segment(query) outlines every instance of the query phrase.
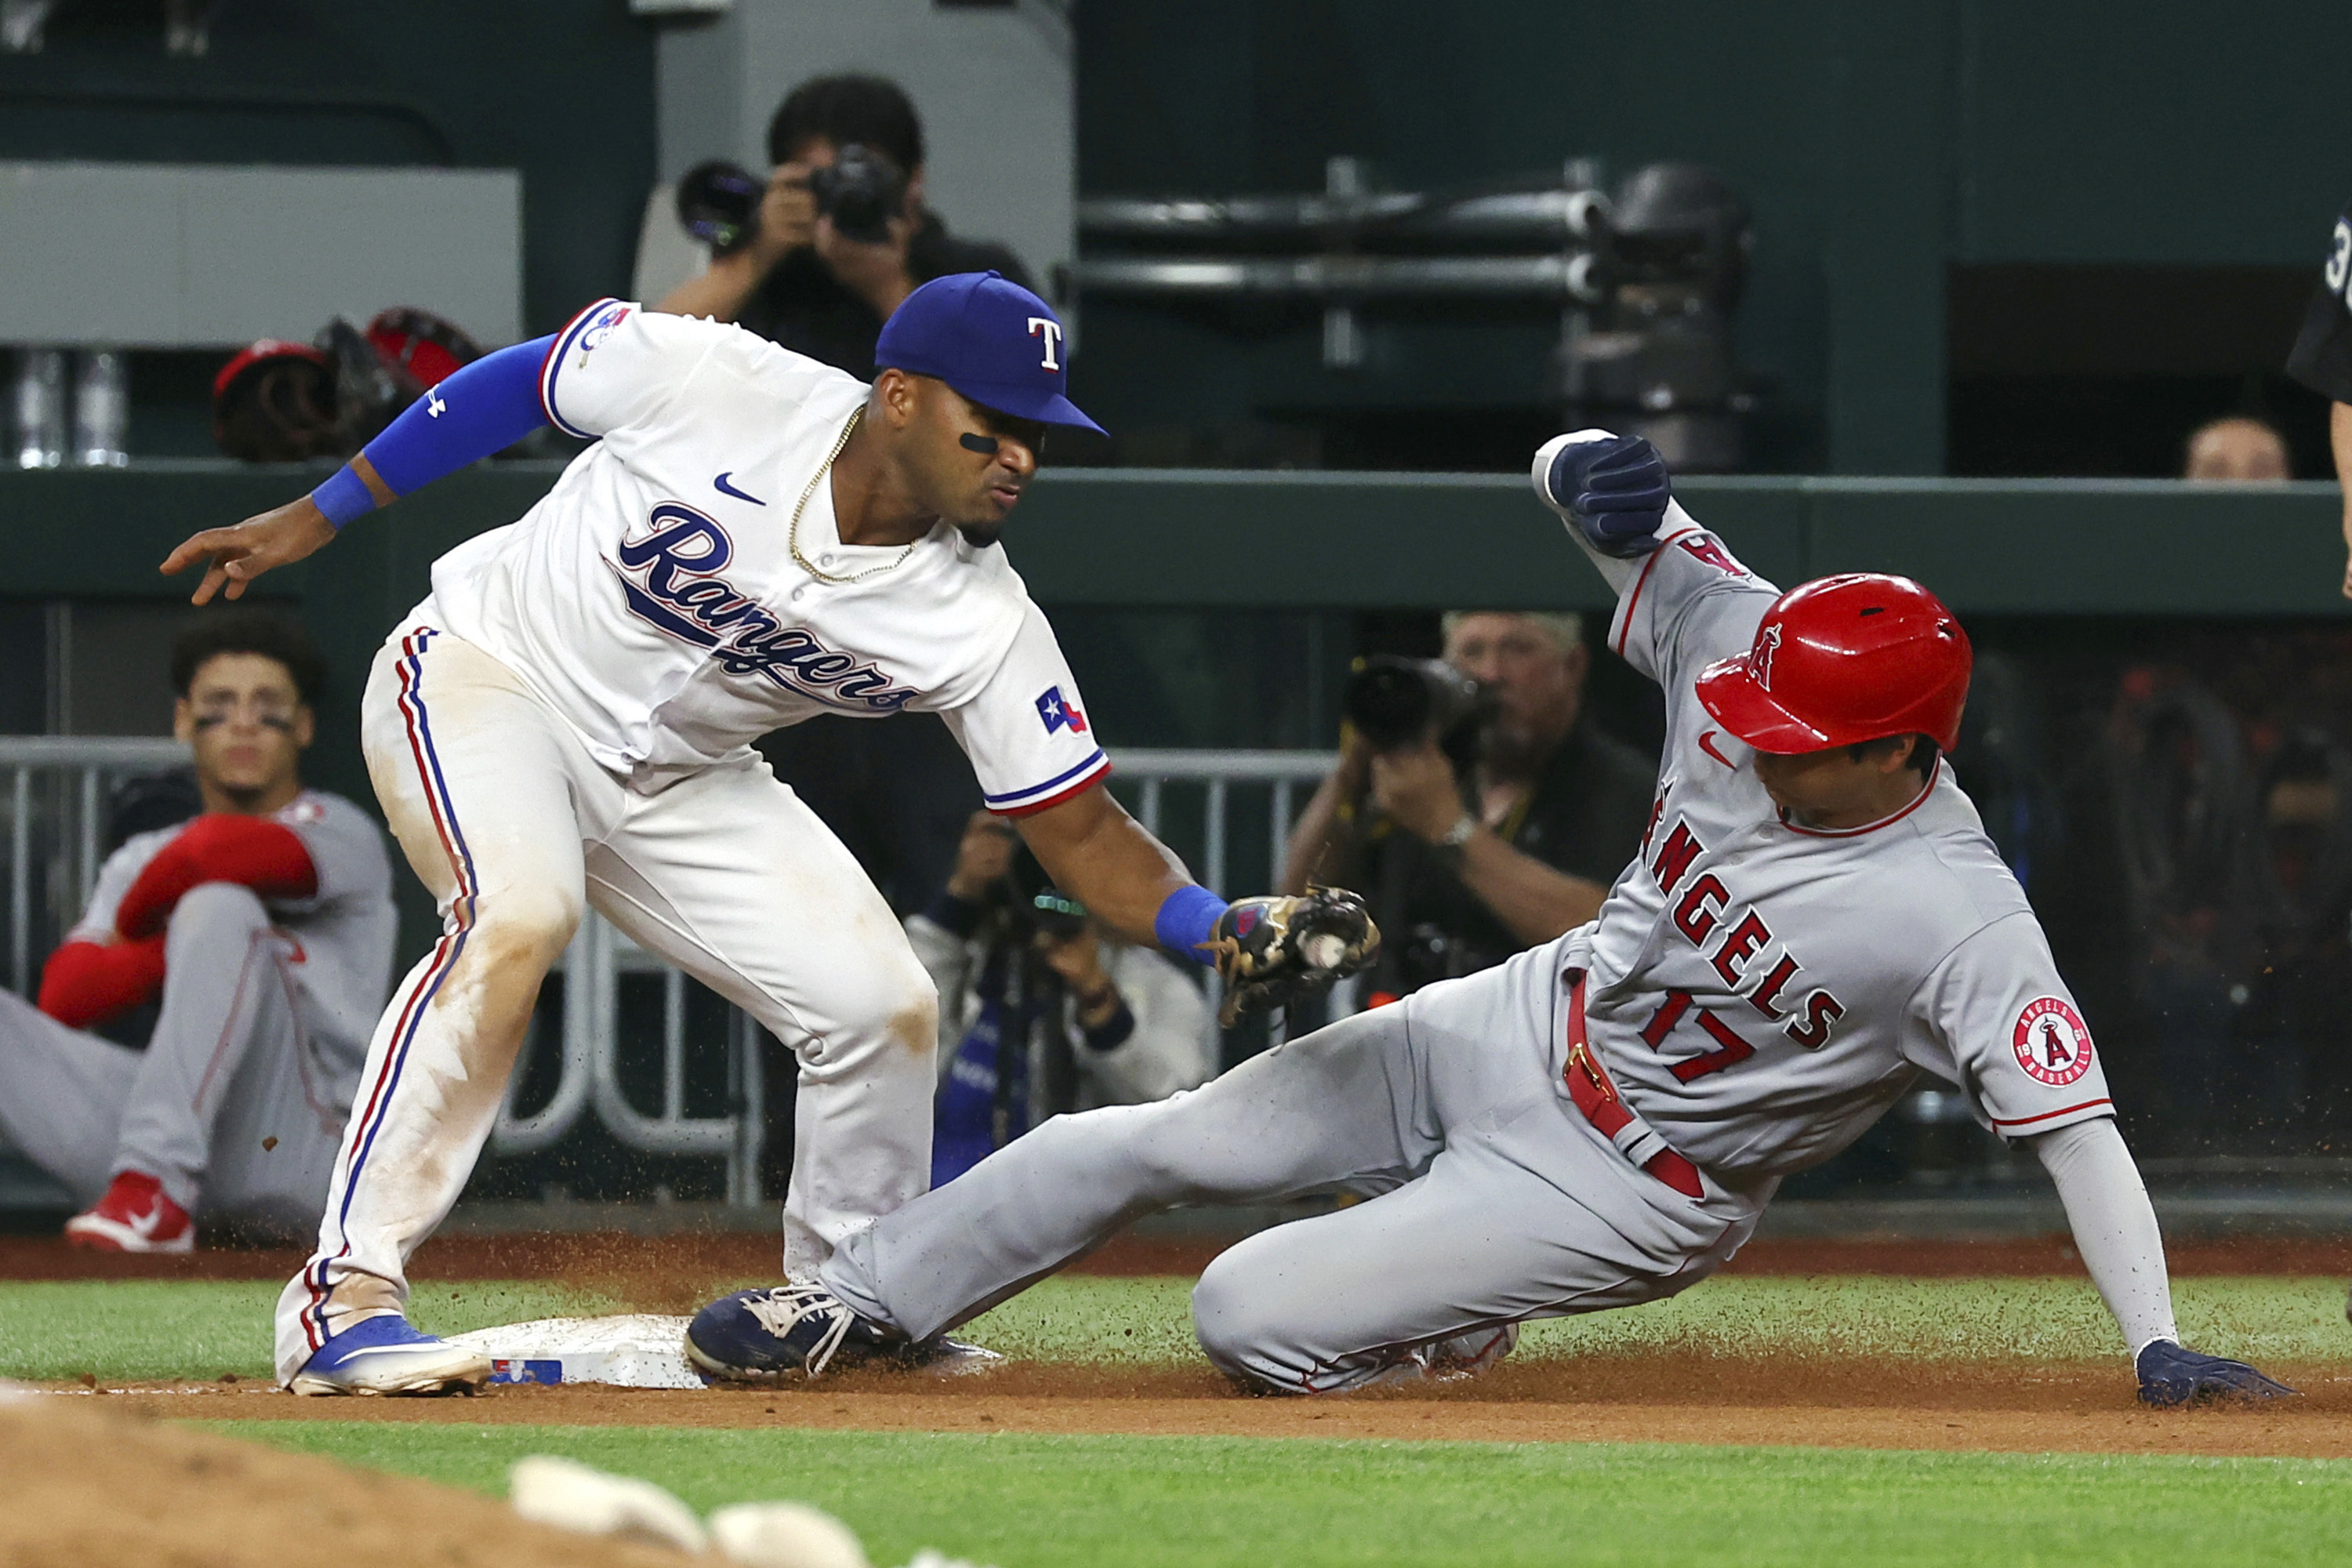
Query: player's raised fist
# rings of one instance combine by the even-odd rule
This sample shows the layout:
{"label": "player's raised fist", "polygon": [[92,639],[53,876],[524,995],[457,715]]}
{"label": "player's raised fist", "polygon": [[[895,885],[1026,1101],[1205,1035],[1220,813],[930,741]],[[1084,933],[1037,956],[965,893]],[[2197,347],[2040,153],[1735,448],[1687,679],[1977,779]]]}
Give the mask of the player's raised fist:
{"label": "player's raised fist", "polygon": [[2139,1400],[2153,1406],[2171,1406],[2206,1399],[2264,1399],[2294,1394],[2296,1391],[2273,1379],[2245,1363],[2196,1352],[2169,1341],[2157,1340],[2143,1347],[2136,1360]]}
{"label": "player's raised fist", "polygon": [[1640,555],[1654,548],[1672,496],[1664,460],[1647,439],[1591,429],[1552,437],[1537,453],[1530,475],[1538,496],[1601,552],[1621,558]]}
{"label": "player's raised fist", "polygon": [[1319,989],[1360,970],[1377,952],[1381,936],[1361,898],[1345,889],[1318,889],[1301,896],[1267,896],[1241,900],[1229,906],[1214,925],[1211,945],[1226,992],[1220,1022],[1229,1026],[1240,1012],[1277,1005],[1304,990]]}

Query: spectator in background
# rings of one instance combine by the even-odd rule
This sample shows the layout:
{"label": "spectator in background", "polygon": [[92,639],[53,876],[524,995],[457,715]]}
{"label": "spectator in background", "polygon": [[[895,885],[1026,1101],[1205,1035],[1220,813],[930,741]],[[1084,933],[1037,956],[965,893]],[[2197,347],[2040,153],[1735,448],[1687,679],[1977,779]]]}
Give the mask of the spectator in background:
{"label": "spectator in background", "polygon": [[[2332,457],[2344,491],[2343,529],[2348,550],[2352,550],[2352,205],[2348,205],[2334,224],[2328,252],[2286,367],[2292,376],[2331,400],[2329,430]],[[2352,555],[2348,555],[2342,592],[2352,599]]]}
{"label": "spectator in background", "polygon": [[1043,879],[1032,863],[1018,875],[1016,837],[1009,822],[983,811],[970,816],[947,887],[928,909],[906,921],[908,938],[940,994],[941,1079],[934,1141],[933,1185],[942,1184],[1050,1114],[1161,1100],[1213,1076],[1217,1039],[1208,1003],[1189,974],[1159,952],[1122,942],[1087,917],[1083,908],[1050,889],[1027,891]]}
{"label": "spectator in background", "polygon": [[[781,345],[866,380],[873,376],[877,341],[884,321],[919,284],[950,273],[994,270],[1027,288],[1030,279],[1012,253],[1000,245],[956,239],[924,205],[925,135],[913,104],[895,83],[873,76],[840,75],[805,80],[781,103],[769,128],[769,151],[775,166],[751,242],[671,292],[656,309],[733,321]],[[843,841],[898,911],[919,910],[936,894],[952,861],[963,822],[982,802],[968,763],[936,716],[905,713],[879,721],[827,716],[762,739],[758,747],[773,770]],[[902,215],[889,222],[887,243],[867,244],[845,237],[816,210],[809,174],[838,163],[842,149],[854,144],[878,152],[907,174]]]}
{"label": "spectator in background", "polygon": [[[751,241],[676,289],[656,309],[735,321],[773,342],[864,379],[872,377],[877,340],[884,321],[918,285],[950,273],[995,270],[1027,288],[1031,281],[1011,252],[1000,245],[957,239],[923,204],[925,152],[922,127],[912,103],[895,83],[873,76],[840,75],[804,81],[785,99],[772,120],[768,140],[772,173]],[[818,212],[809,182],[812,171],[832,167],[852,144],[879,152],[906,175],[902,213],[889,221],[887,241],[868,244],[846,237]]]}
{"label": "spectator in background", "polygon": [[[395,927],[389,864],[377,826],[349,801],[301,786],[299,753],[310,743],[323,665],[299,627],[261,611],[207,612],[176,642],[174,733],[192,749],[202,814],[131,837],[105,860],[89,909],[45,967],[37,1007],[0,992],[0,1144],[31,1160],[91,1207],[67,1222],[68,1243],[106,1251],[188,1252],[199,1215],[292,1238],[315,1228],[371,1034],[388,989]],[[87,1032],[113,1016],[160,997],[161,1010],[143,1054]]]}
{"label": "spectator in background", "polygon": [[2285,442],[2277,430],[2266,421],[2248,416],[2231,416],[2209,421],[2193,431],[2186,443],[2183,477],[2190,481],[2253,482],[2287,480],[2294,476]]}
{"label": "spectator in background", "polygon": [[1366,889],[1385,936],[1375,988],[1400,996],[1428,982],[1480,970],[1593,919],[1611,884],[1636,850],[1650,813],[1656,771],[1648,759],[1583,721],[1583,691],[1591,662],[1580,616],[1456,611],[1444,617],[1444,661],[1484,685],[1490,701],[1468,761],[1457,763],[1429,735],[1409,749],[1379,755],[1352,729],[1344,738],[1340,764],[1321,784],[1294,829],[1286,863],[1285,890],[1301,891],[1311,882],[1338,882]]}

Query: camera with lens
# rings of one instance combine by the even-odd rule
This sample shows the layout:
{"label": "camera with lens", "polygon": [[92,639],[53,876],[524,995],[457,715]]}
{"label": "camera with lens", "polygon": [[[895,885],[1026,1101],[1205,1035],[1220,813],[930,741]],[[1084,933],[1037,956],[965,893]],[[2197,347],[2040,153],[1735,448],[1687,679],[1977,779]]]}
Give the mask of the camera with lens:
{"label": "camera with lens", "polygon": [[1465,758],[1490,704],[1480,683],[1442,660],[1377,655],[1355,659],[1342,698],[1344,714],[1376,752],[1409,748],[1427,738],[1457,760]]}
{"label": "camera with lens", "polygon": [[[807,182],[818,214],[831,220],[844,238],[876,245],[888,240],[888,219],[902,214],[908,185],[908,174],[885,154],[861,143],[841,147],[835,163],[812,170]],[[739,250],[755,237],[766,184],[740,167],[723,160],[710,160],[695,166],[680,178],[677,191],[677,216],[688,233],[722,257]]]}

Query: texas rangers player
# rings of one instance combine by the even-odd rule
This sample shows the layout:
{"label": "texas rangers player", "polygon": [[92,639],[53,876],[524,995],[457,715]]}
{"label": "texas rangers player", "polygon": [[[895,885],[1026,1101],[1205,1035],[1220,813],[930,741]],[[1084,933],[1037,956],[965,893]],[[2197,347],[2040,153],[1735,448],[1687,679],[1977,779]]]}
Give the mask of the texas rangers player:
{"label": "texas rangers player", "polygon": [[[173,647],[174,731],[192,749],[203,812],[187,822],[131,837],[102,863],[89,906],[46,966],[37,1008],[0,992],[0,1144],[27,1156],[92,1206],[66,1222],[68,1244],[101,1250],[183,1253],[194,1248],[198,1216],[292,1237],[316,1226],[368,1038],[390,980],[396,920],[381,830],[351,801],[301,785],[299,755],[310,742],[322,663],[299,627],[263,612],[224,612],[200,616]],[[143,1053],[88,1031],[153,999],[161,1005]]]}
{"label": "texas rangers player", "polygon": [[411,863],[442,904],[446,935],[396,991],[373,1038],[314,1257],[280,1299],[277,1371],[299,1394],[423,1392],[482,1382],[489,1363],[406,1324],[404,1261],[453,1204],[488,1131],[541,982],[589,901],[631,936],[747,1010],[800,1057],[794,1162],[784,1214],[786,1278],[808,1278],[848,1231],[922,1191],[928,1180],[938,999],[889,909],[840,843],[748,747],[754,736],[827,710],[876,718],[908,709],[940,712],[971,757],[990,806],[1013,818],[1054,879],[1123,931],[1217,963],[1243,993],[1349,968],[1374,939],[1360,905],[1343,896],[1226,903],[1203,889],[1101,788],[1109,766],[1052,634],[994,540],[1030,477],[1046,426],[1091,424],[1066,397],[1061,323],[1040,299],[991,273],[929,282],[885,327],[873,387],[731,327],[603,300],[554,336],[491,354],[445,381],[310,498],[182,544],[164,570],[212,557],[198,599],[323,546],[340,524],[547,423],[595,442],[520,522],[473,539],[435,563],[432,592],[384,645],[362,704],[363,742],[379,797]]}
{"label": "texas rangers player", "polygon": [[1256,1235],[1217,1258],[1192,1298],[1200,1341],[1219,1368],[1267,1390],[1322,1392],[1480,1365],[1508,1351],[1520,1322],[1670,1297],[1709,1275],[1748,1238],[1780,1178],[1842,1150],[1926,1071],[1955,1083],[1984,1124],[2034,1148],[2057,1182],[2081,1254],[2136,1355],[2142,1398],[2166,1404],[2208,1392],[2284,1393],[2252,1367],[2184,1351],[2177,1341],[2158,1225],[2119,1133],[2092,1042],[2030,909],[1938,752],[1955,739],[1969,669],[1969,647],[1956,620],[1917,584],[1880,575],[1827,578],[1779,595],[1671,501],[1664,465],[1647,443],[1589,431],[1547,444],[1535,462],[1536,485],[1619,593],[1611,644],[1667,692],[1668,731],[1648,837],[1592,922],[1487,973],[1441,984],[1287,1045],[1172,1101],[1061,1118],[843,1242],[814,1287],[741,1294],[706,1307],[688,1331],[699,1364],[743,1377],[813,1374],[964,1321],[1157,1208],[1347,1187],[1371,1201]]}

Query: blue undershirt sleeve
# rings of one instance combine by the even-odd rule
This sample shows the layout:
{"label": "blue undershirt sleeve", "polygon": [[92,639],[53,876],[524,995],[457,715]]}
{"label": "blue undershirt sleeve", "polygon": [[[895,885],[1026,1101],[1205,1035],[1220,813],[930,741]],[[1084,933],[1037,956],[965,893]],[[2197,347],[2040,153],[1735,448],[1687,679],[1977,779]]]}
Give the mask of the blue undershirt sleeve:
{"label": "blue undershirt sleeve", "polygon": [[[540,374],[554,339],[553,334],[492,353],[454,373],[416,400],[362,450],[378,475],[395,495],[405,495],[460,468],[501,450],[551,422],[540,398]],[[323,514],[338,528],[373,508],[373,498],[348,465],[311,494]]]}

